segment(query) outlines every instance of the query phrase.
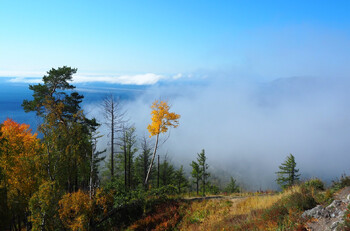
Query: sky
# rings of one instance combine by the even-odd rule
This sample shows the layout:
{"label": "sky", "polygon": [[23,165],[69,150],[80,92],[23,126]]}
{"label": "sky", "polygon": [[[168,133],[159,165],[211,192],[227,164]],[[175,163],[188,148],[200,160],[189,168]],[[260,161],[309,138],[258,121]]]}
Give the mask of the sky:
{"label": "sky", "polygon": [[[153,84],[163,78],[172,78],[176,76],[191,76],[198,73],[204,76],[207,71],[227,72],[242,78],[265,80],[295,76],[318,76],[323,75],[344,76],[350,74],[350,18],[348,14],[350,7],[349,1],[218,1],[174,0],[164,1],[160,0],[138,1],[78,1],[32,1],[0,0],[0,76],[40,77],[51,68],[66,65],[78,68],[78,74],[103,81],[104,76],[112,77],[137,75],[143,80],[135,82],[141,84]],[[158,76],[155,80],[153,75]]]}
{"label": "sky", "polygon": [[[164,157],[166,153],[177,166],[184,164],[185,169],[201,150],[205,148],[212,171],[219,169],[247,184],[252,189],[276,188],[275,173],[288,154],[293,153],[303,178],[320,177],[329,181],[345,173],[350,174],[349,162],[350,114],[350,1],[214,1],[196,0],[92,1],[16,1],[0,0],[0,77],[11,77],[0,79],[0,119],[12,115],[23,122],[29,121],[20,106],[22,99],[31,95],[26,85],[38,83],[47,70],[65,65],[78,68],[78,72],[73,78],[78,90],[86,96],[83,107],[89,117],[95,117],[103,124],[99,100],[102,95],[111,91],[120,94],[127,92],[130,99],[122,103],[140,138],[147,133],[146,128],[150,120],[150,105],[156,99],[167,99],[175,112],[181,115],[180,126],[171,130],[171,136],[158,152]],[[107,130],[102,124],[101,133],[105,135],[99,144],[103,150],[107,142]]]}

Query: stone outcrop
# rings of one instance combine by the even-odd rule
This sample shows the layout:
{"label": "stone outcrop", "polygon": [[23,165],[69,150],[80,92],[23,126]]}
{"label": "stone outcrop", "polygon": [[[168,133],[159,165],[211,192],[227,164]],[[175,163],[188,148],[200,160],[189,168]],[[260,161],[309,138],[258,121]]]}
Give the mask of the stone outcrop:
{"label": "stone outcrop", "polygon": [[336,198],[331,204],[326,207],[319,205],[309,210],[305,211],[302,215],[304,217],[312,218],[308,225],[307,230],[319,230],[332,231],[337,229],[340,224],[344,222],[344,217],[346,209],[350,202],[350,187],[347,187],[340,192]]}

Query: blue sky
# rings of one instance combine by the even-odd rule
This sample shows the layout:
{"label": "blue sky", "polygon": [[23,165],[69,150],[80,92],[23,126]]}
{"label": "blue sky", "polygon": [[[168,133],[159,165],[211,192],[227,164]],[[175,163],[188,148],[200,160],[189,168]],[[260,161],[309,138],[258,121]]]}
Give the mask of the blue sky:
{"label": "blue sky", "polygon": [[0,5],[0,76],[41,76],[52,67],[66,65],[78,68],[80,74],[96,77],[105,76],[112,78],[121,74],[126,78],[135,75],[152,74],[159,77],[156,81],[165,76],[190,76],[194,73],[213,72],[225,72],[232,76],[263,79],[297,76],[327,76],[344,77],[350,75],[350,1],[201,1],[183,0],[105,1],[15,1],[1,0]]}
{"label": "blue sky", "polygon": [[[173,109],[182,116],[180,126],[174,130],[164,149],[174,155],[192,159],[202,148],[206,150],[210,161],[221,159],[223,166],[235,176],[251,176],[250,182],[273,184],[278,166],[289,152],[295,155],[303,175],[336,177],[345,171],[349,174],[350,95],[350,1],[295,0],[291,1],[229,1],[181,0],[67,1],[32,1],[0,0],[0,77],[13,77],[0,79],[0,108],[2,120],[9,116],[19,122],[35,124],[35,119],[24,113],[20,105],[23,99],[31,95],[26,83],[36,83],[51,68],[65,65],[78,68],[78,73],[74,75],[75,83],[82,83],[77,90],[87,96],[84,102],[84,109],[88,115],[103,121],[97,102],[105,92],[114,91],[117,95],[138,92],[125,106],[139,133],[143,134],[149,122],[149,106],[154,99],[161,98],[170,99]],[[251,82],[237,81],[231,84],[231,80],[254,80]],[[160,81],[171,81],[164,84],[155,84]],[[122,88],[117,84],[126,84]],[[148,86],[130,86],[135,84]],[[104,82],[98,84],[90,81]]]}

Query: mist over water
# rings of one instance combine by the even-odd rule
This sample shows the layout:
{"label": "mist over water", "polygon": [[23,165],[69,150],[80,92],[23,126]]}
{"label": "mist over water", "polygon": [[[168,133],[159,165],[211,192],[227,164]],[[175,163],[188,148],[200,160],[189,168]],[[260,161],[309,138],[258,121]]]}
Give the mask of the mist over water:
{"label": "mist over water", "polygon": [[[220,171],[233,176],[248,189],[261,189],[276,188],[275,173],[288,154],[292,153],[295,157],[302,179],[313,177],[319,177],[329,181],[338,177],[343,173],[350,173],[349,163],[350,159],[350,113],[349,108],[350,104],[349,81],[344,79],[295,77],[280,79],[264,83],[237,81],[213,81],[200,85],[181,84],[173,86],[164,85],[151,87],[133,101],[124,101],[124,107],[127,111],[131,122],[135,124],[139,138],[148,134],[146,128],[150,120],[150,105],[156,99],[166,99],[172,106],[172,111],[181,115],[179,127],[170,131],[170,136],[166,143],[160,148],[159,153],[163,157],[167,153],[175,165],[184,165],[187,169],[190,162],[195,159],[198,152],[205,148],[210,169],[214,173]],[[97,107],[96,103],[85,105],[85,109],[99,120],[103,121],[101,113],[92,109]],[[100,142],[101,146],[106,144],[107,135]],[[101,133],[106,134],[106,128],[102,125]]]}
{"label": "mist over water", "polygon": [[[108,141],[108,130],[105,125],[100,106],[103,97],[111,92],[120,98],[129,119],[135,125],[138,137],[148,136],[147,127],[151,120],[150,106],[155,99],[167,100],[172,106],[171,110],[181,115],[180,126],[169,131],[166,135],[162,135],[164,140],[170,134],[169,139],[158,149],[162,159],[167,154],[169,159],[177,166],[184,165],[185,170],[190,171],[189,165],[201,150],[205,149],[211,172],[215,175],[233,176],[248,189],[259,189],[276,188],[275,173],[288,154],[292,153],[295,157],[302,178],[319,177],[329,182],[344,173],[350,174],[350,139],[350,81],[345,78],[319,78],[303,77],[283,78],[271,81],[258,82],[253,80],[231,79],[222,74],[215,78],[211,72],[206,80],[168,82],[146,87],[118,87],[110,85],[97,86],[93,84],[77,85],[78,92],[84,95],[83,108],[88,117],[96,117],[101,124],[100,133],[105,136],[99,141],[99,149],[105,149]],[[9,116],[18,122],[30,124],[34,132],[39,122],[33,113],[26,114],[20,106],[24,98],[32,99],[27,84],[10,84],[4,80],[1,84],[1,122]]]}

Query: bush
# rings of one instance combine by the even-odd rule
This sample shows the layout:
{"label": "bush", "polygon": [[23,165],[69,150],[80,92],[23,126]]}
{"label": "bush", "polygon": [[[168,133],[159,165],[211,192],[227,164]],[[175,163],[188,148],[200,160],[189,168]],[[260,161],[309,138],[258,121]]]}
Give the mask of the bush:
{"label": "bush", "polygon": [[284,200],[283,198],[283,203],[286,207],[288,209],[296,209],[300,211],[302,211],[310,209],[316,206],[317,204],[315,200],[310,193],[306,192],[302,193],[297,192],[287,196]]}
{"label": "bush", "polygon": [[137,221],[128,229],[133,230],[173,230],[181,219],[180,206],[179,202],[175,200],[162,201],[164,202],[157,201],[153,201],[153,205],[151,211],[144,218]]}
{"label": "bush", "polygon": [[288,215],[288,210],[282,203],[278,202],[272,206],[264,211],[262,215],[262,219],[267,222],[275,222],[278,224],[282,223],[284,219],[285,216]]}
{"label": "bush", "polygon": [[69,193],[65,194],[59,202],[59,215],[62,222],[65,227],[69,229],[74,231],[83,230],[87,230],[91,219],[93,215],[92,206],[92,200],[90,199],[88,194],[82,191],[78,190],[77,192]]}
{"label": "bush", "polygon": [[316,178],[309,180],[304,183],[304,186],[310,189],[319,190],[320,190],[320,191],[325,189],[325,185],[324,184],[320,179]]}
{"label": "bush", "polygon": [[350,176],[346,176],[344,173],[339,180],[332,181],[332,186],[330,187],[337,191],[338,190],[339,190],[345,187],[350,186]]}
{"label": "bush", "polygon": [[172,185],[166,185],[168,186],[163,186],[159,188],[156,188],[152,189],[146,193],[150,196],[167,197],[169,195],[176,195],[178,191],[176,187]]}
{"label": "bush", "polygon": [[347,208],[347,209],[344,216],[344,220],[343,224],[341,224],[338,228],[339,230],[343,230],[345,231],[350,230],[350,204]]}
{"label": "bush", "polygon": [[58,212],[59,208],[58,206],[58,202],[61,196],[61,193],[54,182],[48,181],[50,182],[45,182],[41,184],[38,191],[33,194],[29,202],[29,209],[31,213],[29,220],[32,224],[32,230],[38,230],[42,229],[47,230],[62,230],[61,224]]}
{"label": "bush", "polygon": [[324,192],[321,192],[317,193],[314,197],[316,202],[318,203],[316,204],[321,204],[326,205],[330,204],[333,200],[333,196],[334,190],[328,189]]}

